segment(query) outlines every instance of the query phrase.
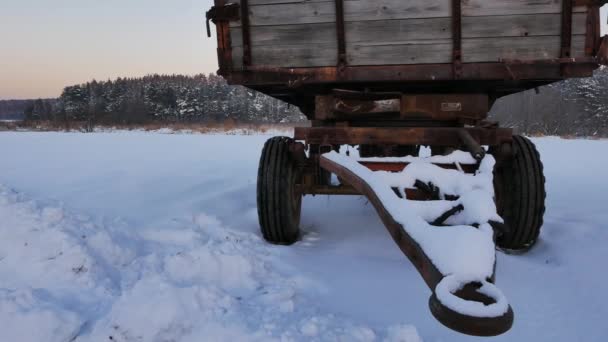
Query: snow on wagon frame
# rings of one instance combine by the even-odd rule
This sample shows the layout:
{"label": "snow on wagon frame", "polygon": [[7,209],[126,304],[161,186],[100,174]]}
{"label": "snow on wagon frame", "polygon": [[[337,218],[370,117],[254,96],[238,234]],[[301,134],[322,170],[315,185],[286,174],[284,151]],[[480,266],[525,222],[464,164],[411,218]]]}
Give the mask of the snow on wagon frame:
{"label": "snow on wagon frame", "polygon": [[[489,336],[502,334],[511,328],[514,314],[505,297],[495,285],[495,245],[505,250],[525,251],[535,245],[543,222],[545,194],[543,168],[538,152],[530,140],[485,119],[497,98],[573,77],[590,77],[599,65],[608,63],[608,37],[600,37],[599,9],[607,0],[467,0],[333,0],[216,0],[206,18],[217,25],[219,72],[229,83],[242,85],[298,106],[313,124],[307,128],[296,128],[294,138],[274,137],[265,144],[259,166],[257,196],[259,220],[263,235],[270,243],[293,244],[299,237],[301,199],[305,194],[364,195],[370,199],[396,243],[413,263],[433,293],[429,303],[432,314],[447,327],[471,335]],[[344,145],[358,146],[359,158],[338,153]],[[418,158],[421,146],[431,146],[430,158]],[[332,183],[332,173],[340,180]]]}

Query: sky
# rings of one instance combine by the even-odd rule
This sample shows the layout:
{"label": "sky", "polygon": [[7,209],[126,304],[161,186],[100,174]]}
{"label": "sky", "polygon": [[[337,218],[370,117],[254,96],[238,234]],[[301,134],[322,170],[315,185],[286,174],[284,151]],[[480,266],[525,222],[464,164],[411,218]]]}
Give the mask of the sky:
{"label": "sky", "polygon": [[213,0],[0,0],[0,99],[19,98],[58,97],[65,85],[78,84],[94,79],[102,80],[127,76],[142,76],[153,73],[180,74],[214,73],[217,69],[215,38],[207,38],[204,19],[206,11],[211,7]]}
{"label": "sky", "polygon": [[[215,72],[217,67],[215,38],[206,38],[204,14],[211,6],[213,0],[0,0],[0,99],[13,99],[58,97],[64,86],[82,83],[93,79],[102,80],[120,77],[136,77],[154,73],[165,74],[193,74]],[[606,14],[608,6],[604,6],[602,13],[603,33],[608,34]]]}

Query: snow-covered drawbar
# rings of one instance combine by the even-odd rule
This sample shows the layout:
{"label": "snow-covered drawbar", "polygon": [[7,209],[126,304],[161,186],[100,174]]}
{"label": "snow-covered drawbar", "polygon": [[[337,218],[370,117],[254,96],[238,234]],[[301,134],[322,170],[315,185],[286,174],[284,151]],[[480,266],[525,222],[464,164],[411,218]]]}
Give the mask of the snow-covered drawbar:
{"label": "snow-covered drawbar", "polygon": [[[493,173],[495,162],[490,154],[478,163],[469,153],[457,151],[448,156],[364,159],[351,157],[335,152],[324,154],[320,160],[321,167],[337,175],[341,181],[347,183],[370,200],[396,243],[418,270],[433,293],[429,303],[432,314],[443,324],[452,329],[469,335],[484,336],[500,335],[511,328],[513,321],[513,312],[507,300],[500,290],[493,284],[496,258],[495,249],[495,229],[502,227],[503,219],[497,214],[494,202]],[[471,170],[475,173],[465,173]]]}

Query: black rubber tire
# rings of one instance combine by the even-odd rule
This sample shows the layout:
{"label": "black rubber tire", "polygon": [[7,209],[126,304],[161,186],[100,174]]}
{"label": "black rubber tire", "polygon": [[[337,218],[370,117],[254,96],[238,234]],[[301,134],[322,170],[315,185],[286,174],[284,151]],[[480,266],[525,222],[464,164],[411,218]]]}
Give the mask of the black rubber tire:
{"label": "black rubber tire", "polygon": [[296,192],[296,185],[300,177],[300,173],[289,149],[290,144],[294,143],[293,139],[285,137],[275,137],[270,139],[265,143],[259,163],[257,186],[257,202],[259,222],[264,239],[273,244],[288,245],[295,243],[299,237],[299,227],[302,196]]}
{"label": "black rubber tire", "polygon": [[545,178],[543,172],[543,165],[535,145],[528,139],[522,136],[514,136],[512,146],[512,157],[505,161],[501,165],[496,167],[494,173],[494,183],[497,207],[499,215],[504,219],[509,231],[498,237],[497,244],[501,249],[519,252],[524,252],[532,248],[538,239],[543,222],[546,195],[545,186]]}

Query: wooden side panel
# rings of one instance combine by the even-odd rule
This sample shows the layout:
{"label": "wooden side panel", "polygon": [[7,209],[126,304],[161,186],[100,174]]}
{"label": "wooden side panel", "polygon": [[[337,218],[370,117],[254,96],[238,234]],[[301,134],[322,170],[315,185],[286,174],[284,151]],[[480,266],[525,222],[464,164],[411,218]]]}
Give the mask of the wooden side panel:
{"label": "wooden side panel", "polygon": [[[467,63],[478,62],[497,62],[502,59],[512,59],[529,60],[557,58],[560,54],[561,40],[559,36],[547,36],[543,37],[516,37],[494,38],[472,38],[463,40],[463,62]],[[349,51],[348,60],[350,65],[382,65],[444,63],[452,63],[452,40],[438,40],[425,44],[418,43],[412,44],[384,45],[366,45],[356,46]],[[573,56],[584,56],[585,39],[584,35],[577,35],[572,39]]]}
{"label": "wooden side panel", "polygon": [[[451,0],[344,0],[345,21],[363,21],[447,17],[451,17]],[[251,26],[274,25],[285,25],[335,22],[335,5],[333,0],[289,0],[285,1],[279,0],[274,1],[266,0],[249,0]],[[560,0],[462,0],[463,16],[496,16],[542,14],[560,14],[562,6]],[[586,12],[586,6],[574,6],[574,12],[581,13]],[[236,21],[230,24],[235,27],[240,26],[240,22]],[[239,0],[234,0],[233,2],[239,3]]]}
{"label": "wooden side panel", "polygon": [[[452,63],[452,37],[451,0],[344,0],[347,59],[348,65],[380,65]],[[561,14],[561,0],[463,0],[462,36],[463,62],[495,62],[501,59],[539,59],[558,58],[560,54]],[[252,64],[258,66],[281,67],[312,67],[333,66],[337,65],[337,44],[335,18],[335,4],[333,0],[249,0],[249,8],[251,28]],[[573,18],[572,57],[584,56],[584,35],[586,31],[586,6],[575,7]],[[239,22],[231,22],[231,34],[234,67],[238,69],[242,64],[242,33]]]}

